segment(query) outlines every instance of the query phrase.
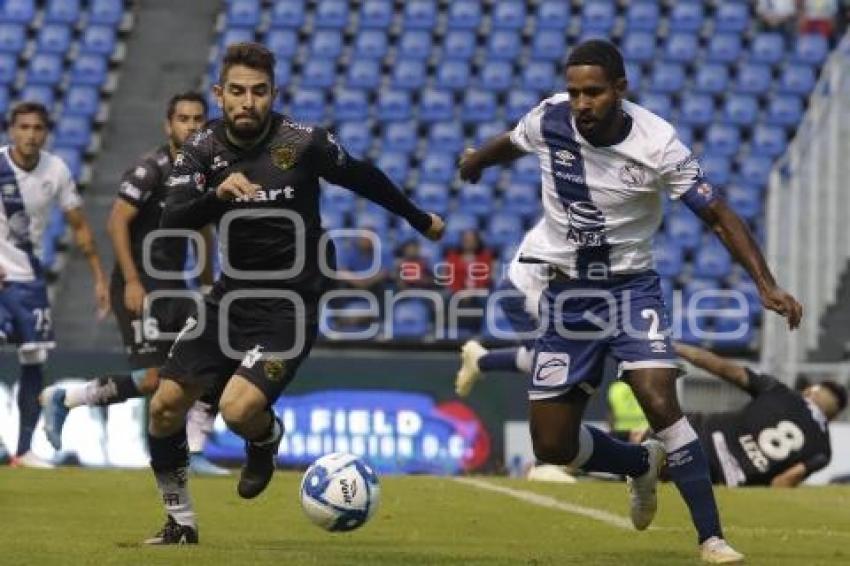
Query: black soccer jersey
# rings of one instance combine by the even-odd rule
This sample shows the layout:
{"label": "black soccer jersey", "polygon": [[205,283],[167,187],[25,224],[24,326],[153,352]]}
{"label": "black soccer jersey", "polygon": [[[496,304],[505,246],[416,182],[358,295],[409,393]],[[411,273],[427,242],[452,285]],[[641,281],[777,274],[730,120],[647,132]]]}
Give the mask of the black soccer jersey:
{"label": "black soccer jersey", "polygon": [[822,413],[796,392],[769,376],[756,374],[748,370],[749,384],[747,391],[753,398],[742,410],[734,412],[707,414],[698,425],[700,440],[729,484],[769,485],[773,478],[798,463],[804,463],[807,474],[821,469],[830,461],[831,453],[827,422]]}
{"label": "black soccer jersey", "polygon": [[[316,296],[322,291],[325,281],[319,266],[319,253],[326,254],[322,260],[333,266],[329,242],[321,242],[323,233],[319,211],[320,177],[332,183],[347,187],[405,218],[420,232],[430,227],[430,217],[416,207],[375,167],[352,158],[326,130],[305,126],[273,113],[268,134],[249,149],[239,147],[228,139],[223,121],[216,121],[188,140],[177,159],[168,183],[172,188],[168,197],[162,227],[198,228],[210,222],[218,222],[223,271],[214,296],[233,290],[253,288],[291,289]],[[238,172],[262,188],[250,199],[223,201],[216,196],[216,188],[230,175]]]}
{"label": "black soccer jersey", "polygon": [[[149,290],[151,285],[183,285],[182,281],[159,280],[146,271],[143,261],[143,248],[145,237],[151,232],[159,228],[168,190],[166,183],[172,169],[172,161],[168,145],[163,145],[144,156],[125,173],[119,188],[119,197],[138,209],[138,215],[134,217],[129,226],[131,251],[132,257],[145,286]],[[187,248],[186,238],[155,238],[151,245],[151,262],[156,269],[164,271],[183,271],[186,262]],[[123,280],[120,266],[116,263],[112,278]]]}

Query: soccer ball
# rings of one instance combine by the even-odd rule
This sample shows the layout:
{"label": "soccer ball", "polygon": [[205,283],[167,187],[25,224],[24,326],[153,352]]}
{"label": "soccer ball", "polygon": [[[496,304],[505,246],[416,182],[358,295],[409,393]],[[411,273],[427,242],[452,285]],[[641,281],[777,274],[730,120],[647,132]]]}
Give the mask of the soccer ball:
{"label": "soccer ball", "polygon": [[354,455],[342,453],[331,453],[316,460],[305,473],[301,483],[300,496],[302,508],[309,519],[318,526],[329,531],[348,531],[356,529],[365,524],[374,513],[380,503],[380,489],[378,477],[371,467]]}

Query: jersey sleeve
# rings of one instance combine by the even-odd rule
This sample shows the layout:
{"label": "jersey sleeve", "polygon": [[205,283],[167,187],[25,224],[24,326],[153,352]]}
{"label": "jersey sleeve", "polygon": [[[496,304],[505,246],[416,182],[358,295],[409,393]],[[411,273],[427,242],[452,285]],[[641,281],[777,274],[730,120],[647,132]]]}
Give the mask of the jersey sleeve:
{"label": "jersey sleeve", "polygon": [[827,466],[831,458],[830,453],[819,452],[806,459],[803,463],[806,469],[805,471],[807,476],[820,470]]}
{"label": "jersey sleeve", "polygon": [[196,134],[186,142],[176,158],[170,175],[165,184],[168,189],[165,205],[161,220],[161,227],[169,228],[198,229],[216,220],[226,210],[226,204],[216,197],[216,192],[207,190],[206,181],[209,170],[209,151],[205,142],[212,133],[207,131]]}
{"label": "jersey sleeve", "polygon": [[533,153],[538,146],[542,143],[541,122],[544,111],[544,103],[542,102],[522,117],[514,128],[509,134],[511,143],[518,148],[528,153]]}
{"label": "jersey sleeve", "polygon": [[57,158],[59,171],[58,190],[58,202],[61,209],[66,211],[81,207],[83,202],[69,169],[61,159]]}
{"label": "jersey sleeve", "polygon": [[753,398],[775,387],[783,386],[782,384],[772,377],[765,374],[758,374],[747,368],[745,370],[748,377],[748,382],[745,389]]}
{"label": "jersey sleeve", "polygon": [[664,151],[660,168],[661,181],[674,200],[680,200],[696,213],[707,207],[719,198],[718,191],[705,180],[704,174],[696,157],[677,137],[673,136]]}
{"label": "jersey sleeve", "polygon": [[161,181],[159,171],[151,164],[149,160],[142,160],[124,174],[121,180],[118,192],[118,197],[137,208],[141,207],[154,191]]}

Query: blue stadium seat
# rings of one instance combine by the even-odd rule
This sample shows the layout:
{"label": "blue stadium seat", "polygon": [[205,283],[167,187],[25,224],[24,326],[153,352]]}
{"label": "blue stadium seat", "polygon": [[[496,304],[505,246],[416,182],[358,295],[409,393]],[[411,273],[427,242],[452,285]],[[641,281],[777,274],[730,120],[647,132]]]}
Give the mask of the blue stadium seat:
{"label": "blue stadium seat", "polygon": [[310,44],[310,54],[312,58],[335,59],[341,54],[343,45],[341,35],[335,30],[320,30],[313,33]]}
{"label": "blue stadium seat", "polygon": [[674,297],[675,293],[674,288],[674,284],[673,280],[669,277],[662,277],[660,283],[662,294],[664,301],[668,308],[672,310],[674,302]]}
{"label": "blue stadium seat", "polygon": [[[539,215],[541,208],[541,200],[540,189],[534,185],[515,183],[511,183],[505,189],[503,193],[503,208],[517,214],[521,215],[527,220],[531,219]],[[537,181],[539,183],[539,175]]]}
{"label": "blue stadium seat", "polygon": [[343,229],[346,227],[346,222],[345,215],[342,213],[328,209],[324,203],[324,201],[322,201],[320,212],[321,225],[323,229],[327,231]]}
{"label": "blue stadium seat", "polygon": [[3,85],[0,88],[0,114],[5,114],[9,108],[10,104],[10,99],[9,90],[7,86]]}
{"label": "blue stadium seat", "polygon": [[674,4],[669,17],[669,26],[671,32],[690,32],[694,33],[700,30],[704,21],[704,11],[701,3],[691,2],[680,2]]}
{"label": "blue stadium seat", "polygon": [[672,117],[672,109],[673,111],[672,101],[669,95],[664,93],[660,93],[646,92],[640,96],[640,105],[666,120],[670,120]]}
{"label": "blue stadium seat", "polygon": [[425,86],[427,75],[427,70],[424,62],[416,60],[401,60],[396,63],[393,69],[392,78],[392,87],[405,90],[419,90]]}
{"label": "blue stadium seat", "polygon": [[349,153],[356,157],[361,158],[367,154],[372,143],[370,131],[363,123],[359,122],[346,122],[339,125],[338,130],[339,140]]}
{"label": "blue stadium seat", "polygon": [[463,30],[453,30],[448,32],[443,42],[443,47],[442,60],[469,60],[474,56],[476,48],[476,38],[474,32]]}
{"label": "blue stadium seat", "polygon": [[658,28],[660,19],[660,12],[658,3],[654,0],[648,1],[638,1],[630,2],[626,11],[625,24],[626,31],[645,31],[655,33]]}
{"label": "blue stadium seat", "polygon": [[541,181],[541,175],[538,158],[532,155],[527,155],[515,161],[511,169],[511,183],[531,185],[538,186]]}
{"label": "blue stadium seat", "polygon": [[758,113],[758,102],[756,98],[750,95],[738,94],[727,95],[723,109],[723,118],[726,122],[738,125],[746,126],[752,124],[756,121]]}
{"label": "blue stadium seat", "polygon": [[[683,289],[683,297],[684,305],[687,310],[690,305],[691,310],[700,309],[718,309],[722,307],[724,303],[720,296],[713,294],[703,294],[707,291],[715,291],[720,290],[720,284],[716,279],[710,278],[691,278],[685,285]],[[696,293],[701,293],[700,297],[695,297]]]}
{"label": "blue stadium seat", "polygon": [[471,184],[469,183],[462,186],[459,192],[458,203],[459,209],[466,213],[481,216],[486,216],[493,213],[494,205],[493,191],[490,186],[483,184]]}
{"label": "blue stadium seat", "polygon": [[91,140],[91,124],[89,119],[81,116],[63,116],[57,123],[53,131],[54,145],[66,147],[74,147],[84,149],[88,146]]}
{"label": "blue stadium seat", "polygon": [[254,41],[255,37],[255,30],[252,28],[229,28],[224,31],[220,37],[219,42],[221,48],[225,48],[231,44]]}
{"label": "blue stadium seat", "polygon": [[448,210],[450,199],[448,188],[445,184],[425,183],[418,186],[415,190],[414,195],[414,199],[418,206],[425,210],[441,215],[445,215]]}
{"label": "blue stadium seat", "polygon": [[293,58],[298,53],[299,43],[297,32],[291,29],[271,29],[265,37],[264,44],[279,58]]}
{"label": "blue stadium seat", "polygon": [[379,237],[386,232],[389,225],[389,216],[387,211],[378,205],[364,199],[360,199],[360,212],[356,214],[354,223],[355,227],[370,229],[377,233]]}
{"label": "blue stadium seat", "polygon": [[17,54],[25,48],[27,42],[25,26],[22,24],[12,23],[0,23],[0,52],[13,53]]}
{"label": "blue stadium seat", "polygon": [[432,48],[432,40],[429,32],[422,30],[407,30],[400,36],[398,53],[399,59],[405,59],[424,60],[429,58]]}
{"label": "blue stadium seat", "polygon": [[375,90],[379,86],[381,75],[379,62],[375,60],[359,60],[353,62],[349,67],[346,79],[346,86],[354,89]]}
{"label": "blue stadium seat", "polygon": [[751,154],[757,156],[777,157],[781,155],[785,152],[787,145],[787,140],[784,128],[779,126],[758,125],[753,131],[751,142]]}
{"label": "blue stadium seat", "polygon": [[734,289],[743,294],[745,298],[749,308],[750,321],[756,321],[761,317],[763,310],[758,289],[755,283],[747,276],[740,280],[734,285]]}
{"label": "blue stadium seat", "polygon": [[118,45],[114,28],[107,26],[90,26],[85,30],[80,43],[80,52],[84,54],[96,54],[110,56]]}
{"label": "blue stadium seat", "polygon": [[454,116],[454,104],[452,94],[447,91],[429,89],[424,91],[420,97],[419,120],[427,123],[434,122],[452,120]]}
{"label": "blue stadium seat", "polygon": [[641,91],[641,86],[643,82],[643,72],[640,64],[626,61],[625,66],[626,76],[629,87],[629,91],[633,93]]}
{"label": "blue stadium seat", "polygon": [[259,25],[261,18],[260,0],[231,0],[227,2],[226,19],[228,27],[238,27],[255,28]]}
{"label": "blue stadium seat", "polygon": [[677,136],[683,145],[691,149],[694,139],[694,135],[693,128],[679,121],[676,126],[676,130]]}
{"label": "blue stadium seat", "polygon": [[359,25],[360,29],[368,29],[385,30],[389,28],[392,23],[394,13],[392,0],[366,0],[361,7]]}
{"label": "blue stadium seat", "polygon": [[523,90],[513,90],[508,95],[505,111],[505,118],[510,122],[516,122],[526,114],[541,101],[535,92]]}
{"label": "blue stadium seat", "polygon": [[777,32],[763,32],[756,35],[752,40],[749,51],[749,60],[754,63],[770,64],[771,65],[781,62],[785,56],[785,41],[783,35]]}
{"label": "blue stadium seat", "polygon": [[474,215],[466,211],[450,213],[447,218],[444,238],[442,242],[445,248],[452,247],[458,245],[460,241],[461,235],[464,231],[471,230],[477,230],[479,226],[478,218]]}
{"label": "blue stadium seat", "polygon": [[566,50],[565,36],[562,31],[545,29],[536,33],[532,39],[531,58],[538,61],[559,61],[564,57]]}
{"label": "blue stadium seat", "polygon": [[368,119],[369,115],[369,102],[365,92],[356,90],[340,90],[335,92],[334,101],[334,121],[364,121]]}
{"label": "blue stadium seat", "polygon": [[393,182],[400,186],[405,184],[409,172],[410,166],[408,155],[405,153],[394,151],[382,152],[376,164],[378,168],[382,170]]}
{"label": "blue stadium seat", "polygon": [[38,102],[45,106],[49,111],[54,105],[56,100],[54,88],[51,86],[39,85],[26,85],[20,92],[17,98],[22,101]]}
{"label": "blue stadium seat", "polygon": [[71,29],[69,26],[62,24],[49,24],[42,27],[38,35],[37,44],[37,51],[41,53],[65,53],[70,49],[72,36]]}
{"label": "blue stadium seat", "polygon": [[469,84],[469,64],[462,61],[445,61],[437,68],[436,87],[441,89],[453,91],[463,90],[467,88]]}
{"label": "blue stadium seat", "polygon": [[427,153],[420,163],[419,170],[420,175],[419,180],[423,183],[441,183],[443,184],[451,182],[455,174],[456,154],[452,154],[444,152]]}
{"label": "blue stadium seat", "polygon": [[536,19],[536,28],[539,30],[549,29],[563,31],[569,26],[570,14],[570,8],[569,4],[560,0],[544,0],[537,6]]}
{"label": "blue stadium seat", "polygon": [[714,102],[713,97],[707,94],[691,93],[687,93],[682,96],[680,106],[680,112],[678,122],[686,125],[693,126],[704,127],[709,125],[714,120],[715,114]]}
{"label": "blue stadium seat", "polygon": [[448,18],[447,25],[448,29],[462,29],[475,30],[479,27],[482,18],[481,11],[481,4],[476,0],[455,0],[449,4]]}
{"label": "blue stadium seat", "polygon": [[743,183],[756,187],[760,189],[765,187],[769,179],[770,173],[773,166],[773,161],[770,157],[754,156],[749,156],[740,161],[739,166],[739,174]]}
{"label": "blue stadium seat", "polygon": [[508,61],[488,61],[480,70],[477,82],[477,87],[486,91],[500,93],[511,90],[513,79],[513,65]]}
{"label": "blue stadium seat", "polygon": [[737,126],[725,124],[712,124],[706,132],[706,136],[704,154],[719,155],[730,157],[738,153],[741,143],[741,137],[739,128]]}
{"label": "blue stadium seat", "polygon": [[623,55],[626,61],[640,63],[644,63],[653,61],[655,57],[656,45],[656,37],[654,32],[630,32],[624,38],[621,46]]}
{"label": "blue stadium seat", "polygon": [[614,26],[616,13],[616,8],[614,2],[610,1],[597,1],[591,2],[584,2],[582,8],[582,13],[581,28],[583,33],[595,33],[608,34]]}
{"label": "blue stadium seat", "polygon": [[746,315],[739,314],[735,315],[731,313],[723,313],[723,316],[719,316],[715,319],[713,331],[715,334],[712,339],[712,348],[723,351],[736,351],[744,349],[750,349],[755,337],[755,327],[751,324]]}
{"label": "blue stadium seat", "polygon": [[45,16],[44,20],[45,24],[53,24],[55,23],[68,24],[76,23],[81,17],[80,0],[50,0],[47,5],[45,12]]}
{"label": "blue stadium seat", "polygon": [[688,209],[680,206],[673,212],[667,215],[665,222],[665,231],[670,238],[677,243],[684,249],[692,250],[699,246],[702,238],[702,225],[700,220]]}
{"label": "blue stadium seat", "polygon": [[429,129],[428,142],[430,150],[435,150],[452,153],[460,153],[465,145],[464,133],[459,123],[454,121],[449,122],[442,122],[431,125]]}
{"label": "blue stadium seat", "polygon": [[487,57],[489,61],[495,61],[499,60],[512,62],[518,58],[521,52],[522,44],[520,35],[513,31],[501,30],[495,32],[490,35],[487,45]]}
{"label": "blue stadium seat", "polygon": [[489,245],[500,247],[507,246],[517,243],[521,240],[524,233],[522,221],[513,211],[506,210],[505,212],[497,213],[489,217],[486,223],[485,239]]}
{"label": "blue stadium seat", "polygon": [[677,241],[663,234],[657,235],[653,243],[653,254],[655,261],[655,270],[660,276],[676,278],[681,274],[684,266],[684,255],[682,249]]}
{"label": "blue stadium seat", "polygon": [[765,64],[743,63],[737,67],[737,75],[734,87],[735,92],[758,95],[767,93],[771,86],[773,81],[771,68]]}
{"label": "blue stadium seat", "polygon": [[315,89],[328,89],[333,86],[336,80],[336,67],[333,61],[325,59],[312,59],[307,61],[302,70],[300,87],[304,88]]}
{"label": "blue stadium seat", "polygon": [[732,260],[730,255],[723,245],[715,238],[711,238],[697,250],[695,256],[693,276],[701,278],[706,278],[721,279],[726,277],[731,273],[732,267]]}
{"label": "blue stadium seat", "polygon": [[355,202],[355,196],[353,192],[343,187],[331,184],[324,184],[321,189],[321,203],[323,212],[327,210],[332,213],[347,214],[353,211]]}
{"label": "blue stadium seat", "polygon": [[274,69],[275,81],[279,87],[287,86],[289,84],[292,74],[291,65],[289,59],[284,58],[280,58],[276,60]]}
{"label": "blue stadium seat", "polygon": [[477,146],[483,145],[486,141],[503,133],[508,129],[512,128],[514,125],[506,126],[502,121],[493,121],[478,124],[475,128],[475,140],[474,145]]}
{"label": "blue stadium seat", "polygon": [[724,186],[729,183],[731,176],[731,164],[729,158],[719,155],[705,155],[700,158],[700,163],[707,180],[715,186]]}
{"label": "blue stadium seat", "polygon": [[403,29],[418,29],[431,30],[436,26],[437,20],[437,11],[436,4],[430,0],[413,0],[404,4]]}
{"label": "blue stadium seat", "polygon": [[697,60],[699,52],[699,44],[697,36],[689,33],[674,33],[669,36],[665,44],[664,54],[664,58],[669,61],[681,63],[690,63]]}
{"label": "blue stadium seat", "polygon": [[803,34],[796,38],[794,44],[794,51],[792,57],[793,62],[812,65],[819,65],[824,62],[829,52],[829,46],[827,38],[820,34]]}
{"label": "blue stadium seat", "polygon": [[549,93],[554,89],[556,73],[551,62],[536,61],[528,63],[523,66],[521,88],[528,90]]}
{"label": "blue stadium seat", "polygon": [[470,90],[465,93],[463,100],[461,116],[464,122],[485,122],[495,119],[498,109],[497,101],[494,93],[481,90]]}
{"label": "blue stadium seat", "polygon": [[685,80],[685,71],[682,65],[674,63],[658,63],[654,65],[651,76],[649,88],[651,91],[663,93],[678,93],[684,88]]}
{"label": "blue stadium seat", "polygon": [[378,98],[376,118],[380,121],[402,121],[410,119],[412,115],[412,107],[409,93],[404,91],[386,89],[380,92]]}
{"label": "blue stadium seat", "polygon": [[79,180],[81,176],[83,167],[83,159],[80,151],[76,149],[68,147],[53,147],[50,151],[62,159],[68,167],[75,180]]}
{"label": "blue stadium seat", "polygon": [[289,113],[294,120],[310,124],[317,124],[322,122],[324,118],[326,104],[324,94],[322,90],[299,89],[293,94],[291,103]]}
{"label": "blue stadium seat", "polygon": [[723,93],[727,90],[729,81],[729,74],[726,66],[722,64],[703,64],[698,67],[694,81],[694,91],[707,94],[719,94]]}
{"label": "blue stadium seat", "polygon": [[725,188],[725,198],[731,208],[746,220],[750,220],[754,219],[760,215],[762,211],[762,204],[763,196],[757,188],[738,184],[731,184]]}
{"label": "blue stadium seat", "polygon": [[319,0],[315,13],[314,24],[317,29],[329,29],[340,30],[346,27],[348,20],[348,2],[345,0]]}
{"label": "blue stadium seat", "polygon": [[274,28],[284,28],[297,30],[303,26],[305,22],[305,0],[277,0],[273,5],[271,11],[271,26]]}
{"label": "blue stadium seat", "polygon": [[402,122],[392,122],[385,124],[383,128],[382,151],[411,153],[415,150],[419,140],[419,136],[417,134],[416,123],[412,121],[406,121]]}
{"label": "blue stadium seat", "polygon": [[491,16],[491,25],[493,29],[500,30],[504,29],[511,30],[520,30],[524,28],[526,19],[526,15],[525,2],[513,0],[503,0],[494,6]]}
{"label": "blue stadium seat", "polygon": [[795,95],[775,95],[770,97],[765,118],[766,124],[783,126],[787,127],[791,126],[795,126],[801,121],[803,113],[803,104],[801,98]]}
{"label": "blue stadium seat", "polygon": [[17,57],[12,54],[0,54],[0,84],[8,85],[15,81],[17,73]]}
{"label": "blue stadium seat", "polygon": [[89,25],[107,25],[116,26],[121,22],[124,12],[123,0],[90,0],[89,5]]}
{"label": "blue stadium seat", "polygon": [[707,62],[730,63],[736,62],[742,56],[741,35],[724,33],[713,35],[710,39],[706,55]]}
{"label": "blue stadium seat", "polygon": [[430,310],[428,305],[424,300],[415,298],[404,298],[393,303],[392,330],[390,338],[414,339],[418,340],[431,332],[431,323]]}
{"label": "blue stadium seat", "polygon": [[36,54],[30,61],[27,69],[26,78],[28,84],[37,85],[55,85],[61,80],[63,71],[63,62],[61,56],[54,54]]}
{"label": "blue stadium seat", "polygon": [[6,0],[4,4],[0,5],[0,22],[28,24],[33,20],[36,14],[36,8],[33,0]]}
{"label": "blue stadium seat", "polygon": [[740,2],[726,1],[719,5],[714,14],[715,30],[720,33],[742,33],[748,29],[750,22],[750,17],[749,8],[746,3]]}
{"label": "blue stadium seat", "polygon": [[789,64],[783,70],[780,80],[778,92],[785,94],[789,94],[808,95],[815,85],[816,77],[812,68],[806,65]]}
{"label": "blue stadium seat", "polygon": [[354,55],[356,59],[381,59],[387,54],[388,46],[387,34],[383,30],[375,29],[371,29],[357,33],[354,44]]}

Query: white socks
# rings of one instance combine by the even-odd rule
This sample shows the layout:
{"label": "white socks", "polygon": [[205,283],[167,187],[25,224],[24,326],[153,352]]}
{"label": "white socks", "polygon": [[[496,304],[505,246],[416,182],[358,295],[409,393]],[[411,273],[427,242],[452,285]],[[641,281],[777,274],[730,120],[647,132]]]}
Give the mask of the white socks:
{"label": "white socks", "polygon": [[192,502],[189,494],[187,482],[188,478],[188,467],[182,467],[172,472],[155,472],[157,485],[161,494],[164,505],[168,514],[172,516],[179,525],[188,525],[196,529],[196,517]]}
{"label": "white socks", "polygon": [[186,428],[188,445],[190,453],[199,453],[203,451],[204,444],[207,437],[212,431],[215,417],[209,412],[209,405],[201,401],[196,401],[187,414]]}
{"label": "white socks", "polygon": [[669,454],[698,439],[696,433],[685,416],[667,428],[657,432],[656,434],[663,443],[666,451]]}

